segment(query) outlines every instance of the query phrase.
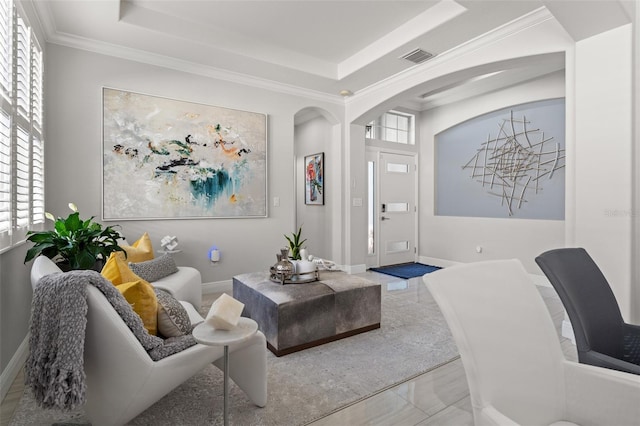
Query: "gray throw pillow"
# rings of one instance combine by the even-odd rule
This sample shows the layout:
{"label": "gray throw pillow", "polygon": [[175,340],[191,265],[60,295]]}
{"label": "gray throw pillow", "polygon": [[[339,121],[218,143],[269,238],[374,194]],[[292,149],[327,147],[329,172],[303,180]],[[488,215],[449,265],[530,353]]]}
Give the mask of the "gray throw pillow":
{"label": "gray throw pillow", "polygon": [[192,331],[192,326],[187,312],[180,302],[167,292],[159,289],[155,289],[158,303],[157,320],[157,325],[159,334],[166,338],[182,336],[188,334]]}
{"label": "gray throw pillow", "polygon": [[133,272],[141,278],[149,282],[153,282],[163,278],[176,272],[178,272],[178,269],[173,258],[167,254],[147,261],[135,263],[129,263],[129,266],[132,272]]}

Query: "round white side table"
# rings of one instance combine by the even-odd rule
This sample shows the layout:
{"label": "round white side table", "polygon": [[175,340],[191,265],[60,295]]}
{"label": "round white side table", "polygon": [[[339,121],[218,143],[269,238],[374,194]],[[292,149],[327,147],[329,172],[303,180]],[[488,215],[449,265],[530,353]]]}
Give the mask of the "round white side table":
{"label": "round white side table", "polygon": [[228,351],[229,345],[240,343],[248,339],[258,331],[258,324],[253,319],[241,317],[236,327],[230,330],[223,330],[217,329],[205,322],[201,323],[195,327],[192,333],[196,342],[210,346],[224,346],[223,372],[224,376],[223,411],[224,425],[228,426],[228,405],[229,357]]}

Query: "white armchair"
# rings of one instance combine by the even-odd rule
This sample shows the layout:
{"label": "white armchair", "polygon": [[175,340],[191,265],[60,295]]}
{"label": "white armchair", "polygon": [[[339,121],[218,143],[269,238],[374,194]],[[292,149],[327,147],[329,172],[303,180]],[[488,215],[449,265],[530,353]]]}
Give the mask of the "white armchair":
{"label": "white armchair", "polygon": [[572,425],[637,425],[640,420],[640,376],[568,361],[564,358],[557,333],[545,304],[521,263],[516,260],[484,262],[455,266],[425,275],[423,279],[444,314],[459,349],[469,385],[475,425]]}
{"label": "white armchair", "polygon": [[[88,290],[88,307],[84,354],[87,391],[87,401],[84,408],[89,420],[96,426],[125,424],[172,390],[210,363],[222,366],[223,348],[212,347],[198,344],[176,354],[154,362],[102,293],[90,284]],[[247,395],[254,404],[261,407],[266,405],[267,388],[266,341],[263,333],[259,332],[246,342],[229,348],[230,355],[229,376]],[[61,271],[51,260],[40,255],[34,261],[31,272],[31,283],[34,288],[40,278],[48,274]],[[186,302],[181,302],[189,314],[192,323],[203,320],[194,307]]]}

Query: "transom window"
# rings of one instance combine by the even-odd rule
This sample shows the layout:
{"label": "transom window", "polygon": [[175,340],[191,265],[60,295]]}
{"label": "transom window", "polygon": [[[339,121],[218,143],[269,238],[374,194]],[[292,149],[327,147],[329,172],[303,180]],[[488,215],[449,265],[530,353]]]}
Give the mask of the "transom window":
{"label": "transom window", "polygon": [[22,12],[15,4],[13,0],[1,0],[0,5],[0,252],[24,240],[27,230],[42,226],[44,222],[44,157],[43,118],[43,55],[42,50]]}
{"label": "transom window", "polygon": [[365,137],[372,139],[385,140],[383,141],[405,144],[414,144],[414,125],[415,119],[414,115],[393,110],[384,114],[377,119],[369,123],[366,127]]}

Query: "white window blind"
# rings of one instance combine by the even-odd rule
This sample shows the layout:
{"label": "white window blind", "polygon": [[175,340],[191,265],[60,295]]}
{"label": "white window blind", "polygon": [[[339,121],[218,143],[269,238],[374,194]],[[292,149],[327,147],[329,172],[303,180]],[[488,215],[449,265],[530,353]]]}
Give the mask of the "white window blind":
{"label": "white window blind", "polygon": [[42,140],[38,137],[34,137],[32,143],[32,171],[31,175],[32,181],[32,196],[31,213],[32,223],[44,223],[45,218],[44,201],[44,150]]}
{"label": "white window blind", "polygon": [[9,233],[11,227],[11,167],[10,116],[4,111],[0,111],[0,235]]}
{"label": "white window blind", "polygon": [[12,85],[12,65],[13,61],[12,48],[12,20],[13,12],[12,1],[0,1],[0,93],[4,99],[8,101],[11,97]]}
{"label": "white window blind", "polygon": [[0,110],[0,252],[23,240],[27,231],[31,229],[41,229],[44,219],[44,149],[43,126],[43,53],[29,25],[20,8],[16,6],[13,0],[0,0],[0,7]]}
{"label": "white window blind", "polygon": [[43,99],[43,53],[34,37],[32,38],[31,61],[31,108],[32,118],[31,149],[31,224],[40,224],[45,222],[44,209],[44,147],[42,135]]}
{"label": "white window blind", "polygon": [[19,113],[24,117],[28,118],[30,102],[30,78],[31,74],[30,65],[30,32],[23,19],[18,16],[17,23],[17,39],[15,60],[16,60],[15,74],[17,78],[16,84],[17,86],[17,105]]}
{"label": "white window blind", "polygon": [[30,173],[29,134],[21,128],[17,127],[16,160],[15,174],[16,178],[15,184],[16,204],[16,224],[18,228],[26,228],[29,223],[30,190],[29,189]]}

